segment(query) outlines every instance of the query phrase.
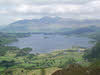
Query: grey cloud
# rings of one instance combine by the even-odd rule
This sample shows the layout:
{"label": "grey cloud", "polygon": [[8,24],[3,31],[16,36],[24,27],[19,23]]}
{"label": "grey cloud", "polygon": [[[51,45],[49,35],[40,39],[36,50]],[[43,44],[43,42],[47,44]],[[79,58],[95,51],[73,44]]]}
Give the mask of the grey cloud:
{"label": "grey cloud", "polygon": [[7,17],[12,16],[15,18],[27,18],[31,16],[33,16],[33,18],[37,16],[39,17],[40,15],[40,17],[43,16],[60,16],[64,17],[77,18],[98,18],[100,11],[100,0],[0,0],[0,15],[6,15]]}

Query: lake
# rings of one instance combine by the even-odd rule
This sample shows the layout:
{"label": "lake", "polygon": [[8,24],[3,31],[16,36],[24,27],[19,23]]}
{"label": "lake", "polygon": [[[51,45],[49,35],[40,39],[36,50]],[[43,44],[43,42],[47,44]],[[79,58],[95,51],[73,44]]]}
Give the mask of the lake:
{"label": "lake", "polygon": [[51,35],[37,34],[31,34],[33,35],[28,37],[22,38],[18,38],[18,40],[19,41],[15,42],[12,43],[8,45],[10,46],[16,46],[20,48],[29,47],[30,47],[34,50],[31,52],[36,53],[47,53],[52,51],[57,50],[63,49],[72,48],[72,46],[77,46],[86,47],[90,47],[93,45],[88,42],[93,40],[85,37],[79,37],[73,36],[69,37],[62,35]]}

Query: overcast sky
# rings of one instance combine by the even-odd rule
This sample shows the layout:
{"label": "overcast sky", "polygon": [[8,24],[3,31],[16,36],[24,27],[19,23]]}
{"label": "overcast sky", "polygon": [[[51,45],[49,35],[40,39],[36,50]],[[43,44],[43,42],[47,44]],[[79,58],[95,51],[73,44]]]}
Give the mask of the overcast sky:
{"label": "overcast sky", "polygon": [[0,0],[0,25],[5,25],[17,20],[26,19],[39,18],[45,16],[57,16],[69,18],[82,19],[86,18],[87,20],[87,18],[92,19],[100,19],[100,0]]}

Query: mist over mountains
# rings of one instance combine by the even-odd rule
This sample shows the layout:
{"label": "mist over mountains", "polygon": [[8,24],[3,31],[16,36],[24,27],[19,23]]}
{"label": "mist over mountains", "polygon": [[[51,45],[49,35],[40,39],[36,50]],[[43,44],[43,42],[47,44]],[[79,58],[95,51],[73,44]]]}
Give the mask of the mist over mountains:
{"label": "mist over mountains", "polygon": [[[74,29],[79,29],[81,30],[78,31],[82,30],[82,32],[87,31],[93,31],[95,30],[91,30],[93,26],[98,27],[100,23],[100,20],[94,19],[76,19],[68,18],[54,17],[50,17],[47,16],[43,17],[39,19],[30,19],[32,20],[27,19],[23,20],[19,20],[10,24],[4,28],[3,27],[2,31],[7,32],[63,32],[72,31],[73,29],[76,30]],[[86,27],[89,27],[90,26],[91,28],[86,29]],[[83,28],[85,29],[81,29],[79,28]]]}

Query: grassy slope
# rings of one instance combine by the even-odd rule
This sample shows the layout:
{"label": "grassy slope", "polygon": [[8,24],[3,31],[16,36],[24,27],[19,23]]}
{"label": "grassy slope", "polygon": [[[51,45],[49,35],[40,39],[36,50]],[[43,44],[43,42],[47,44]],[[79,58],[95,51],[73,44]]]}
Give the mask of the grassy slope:
{"label": "grassy slope", "polygon": [[[17,74],[22,75],[41,75],[41,69],[33,70],[29,70],[17,69],[17,71],[15,71],[14,70],[13,75],[19,75]],[[44,69],[45,71],[45,75],[50,75],[57,70],[61,69],[60,68],[52,67],[53,68],[48,68]],[[23,72],[20,71],[24,70],[23,71]]]}
{"label": "grassy slope", "polygon": [[[84,61],[82,57],[84,53],[82,52],[66,52],[70,49],[66,50],[56,51],[50,53],[44,54],[40,54],[34,57],[35,58],[37,58],[33,60],[32,58],[32,60],[28,60],[27,58],[27,56],[19,57],[15,58],[16,53],[10,52],[6,52],[8,53],[4,56],[1,56],[0,59],[0,61],[5,60],[9,60],[7,61],[12,60],[14,60],[19,63],[20,62],[22,63],[18,65],[20,66],[27,67],[31,67],[37,65],[32,63],[37,63],[49,62],[49,63],[53,61],[54,59],[55,61],[55,63],[51,63],[53,64],[49,66],[51,67],[45,69],[46,73],[46,75],[49,75],[57,70],[61,69],[57,67],[60,65],[66,63],[66,61],[69,61],[69,59],[74,58],[76,62],[78,62],[83,64],[85,64],[81,62],[85,62]],[[41,75],[40,72],[41,74],[41,69],[33,69],[31,70],[27,69],[27,70],[24,68],[20,68],[16,65],[17,66],[10,67],[14,69],[9,69],[11,68],[7,69],[13,71],[14,74],[12,75]],[[0,67],[0,71],[3,71],[5,68],[6,67]],[[27,63],[23,62],[26,61],[23,59],[27,59],[27,61],[30,61],[31,63]],[[23,70],[23,73],[20,72]],[[77,49],[72,49],[75,50]],[[36,67],[39,68],[41,67]],[[81,50],[83,50],[82,48]],[[46,60],[48,61],[45,61]]]}

